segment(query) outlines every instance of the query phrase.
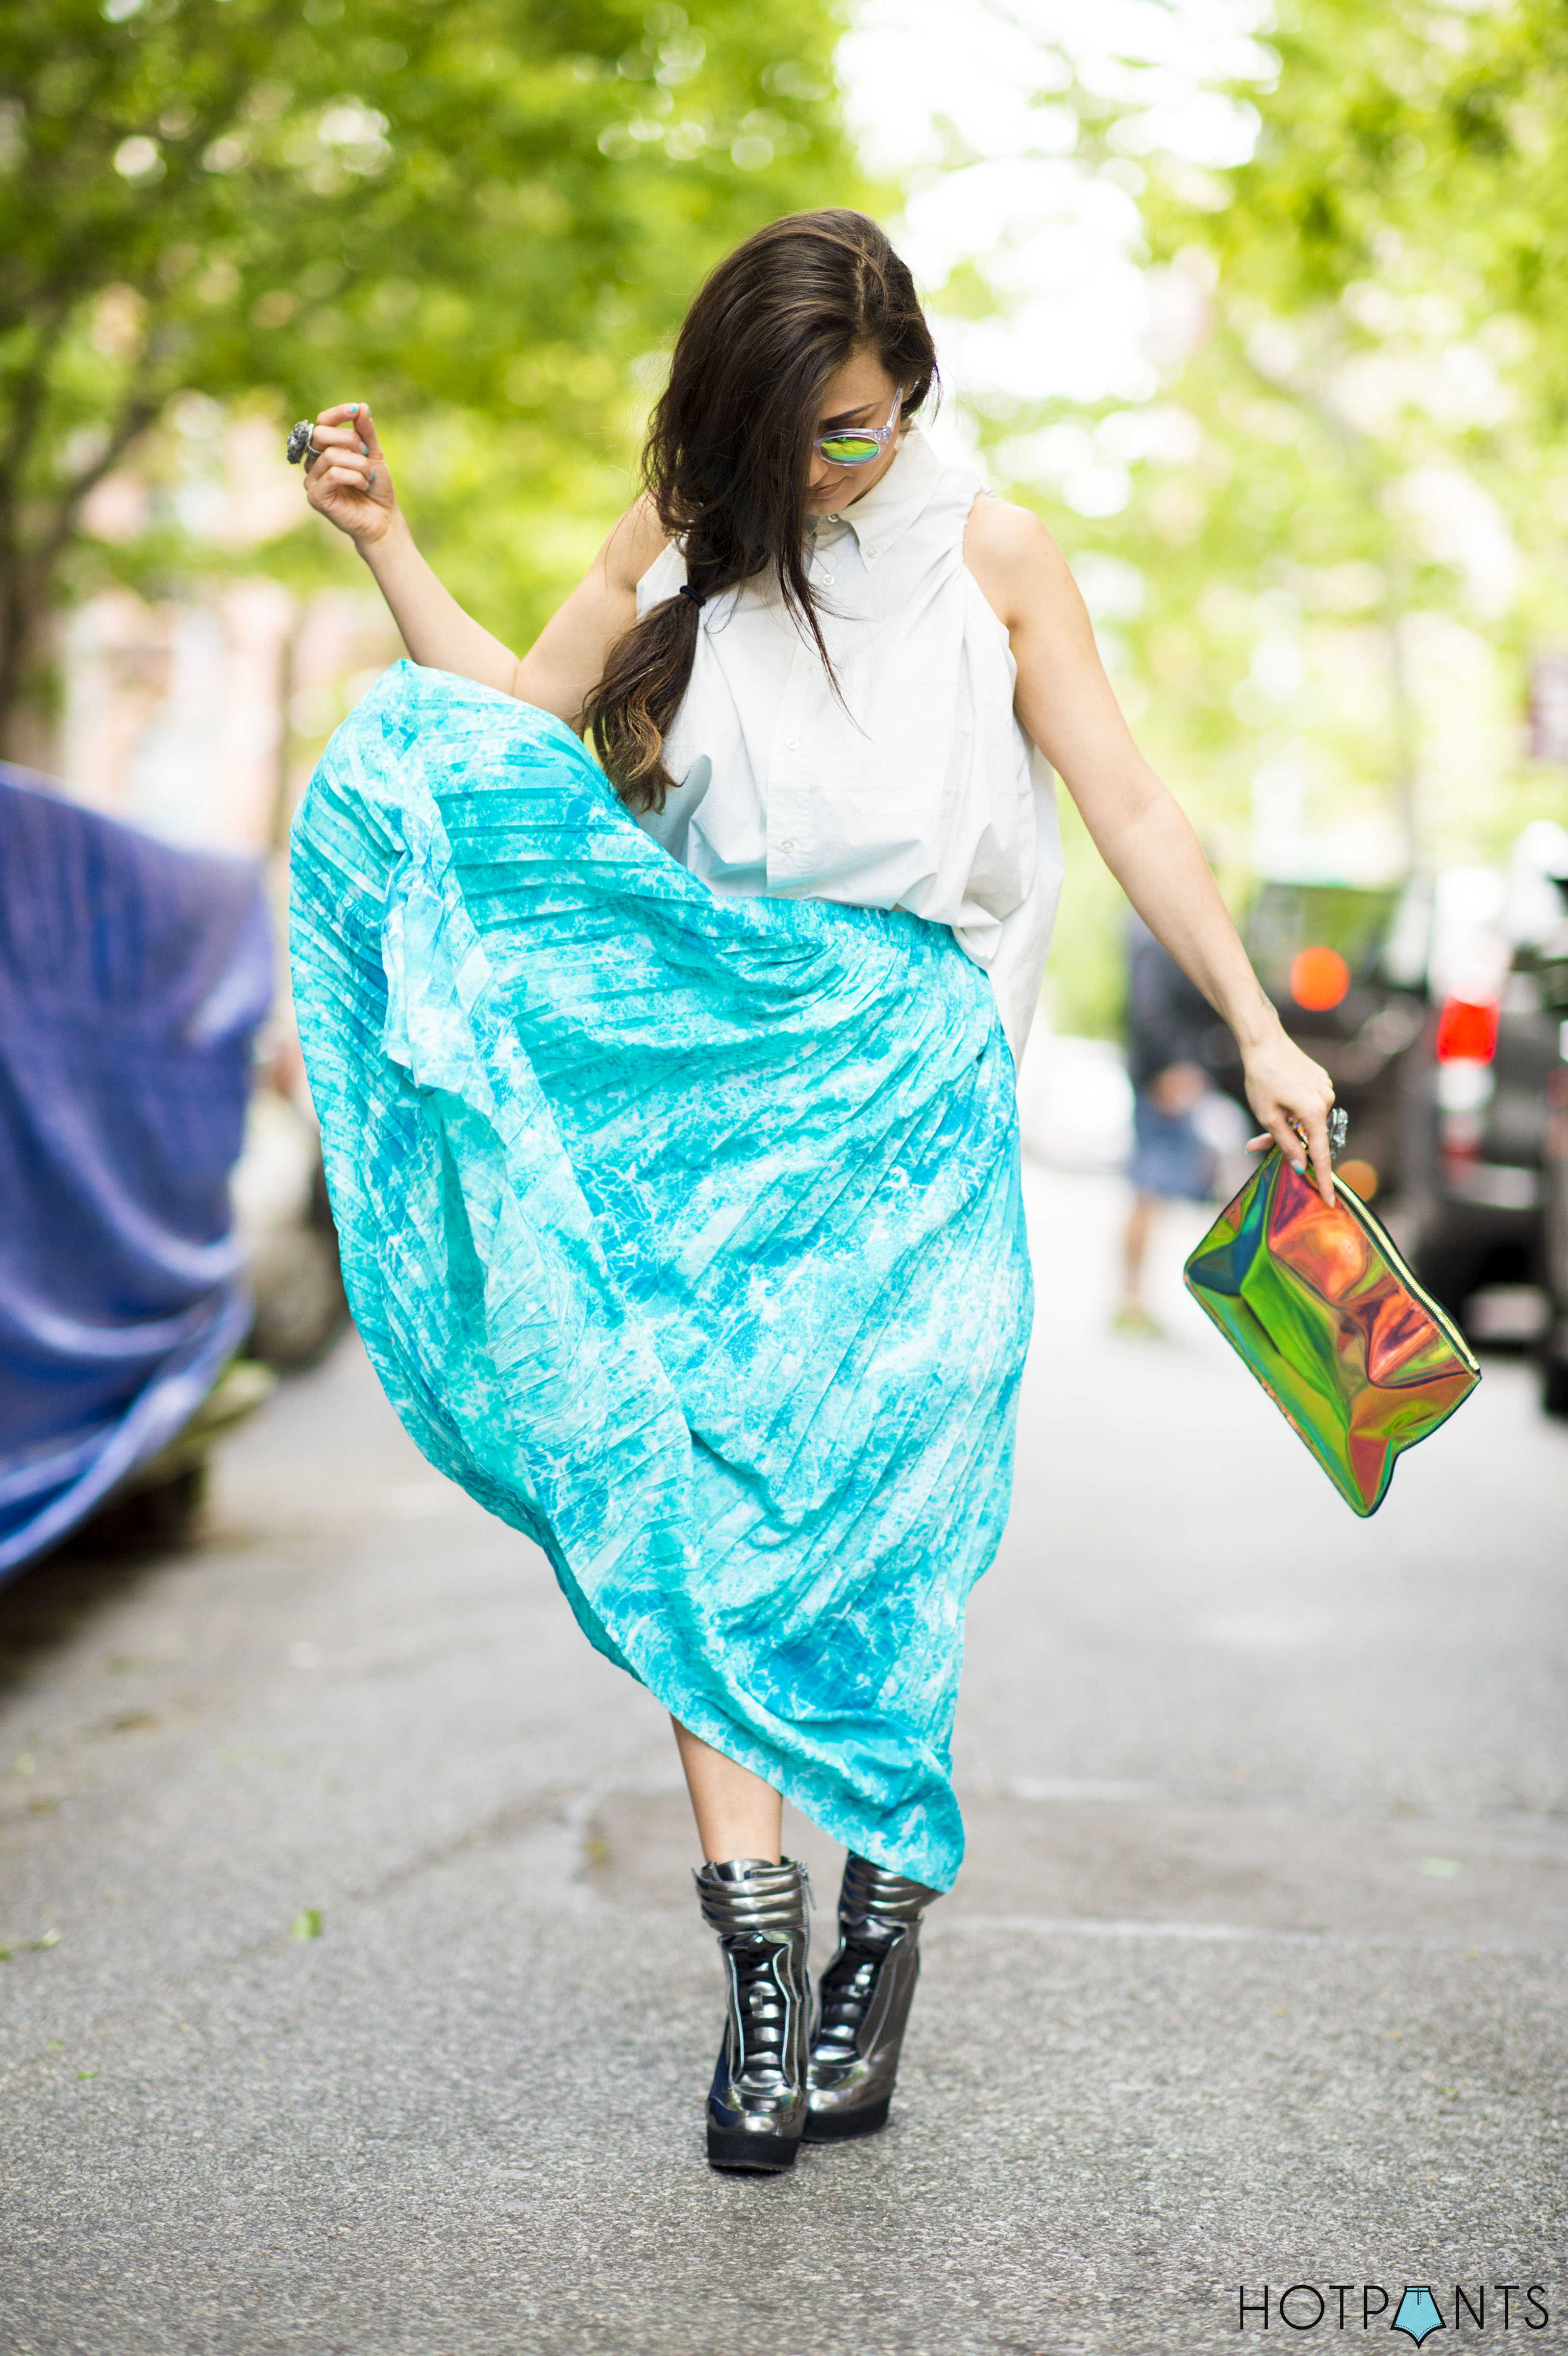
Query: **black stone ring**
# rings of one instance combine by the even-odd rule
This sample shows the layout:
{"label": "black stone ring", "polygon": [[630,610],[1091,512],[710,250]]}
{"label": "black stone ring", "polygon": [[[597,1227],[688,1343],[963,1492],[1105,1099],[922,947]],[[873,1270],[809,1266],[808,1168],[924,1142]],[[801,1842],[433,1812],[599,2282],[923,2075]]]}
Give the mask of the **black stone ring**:
{"label": "black stone ring", "polygon": [[313,444],[314,423],[307,419],[294,423],[288,435],[284,453],[290,465],[300,465],[306,455],[324,455],[315,451]]}

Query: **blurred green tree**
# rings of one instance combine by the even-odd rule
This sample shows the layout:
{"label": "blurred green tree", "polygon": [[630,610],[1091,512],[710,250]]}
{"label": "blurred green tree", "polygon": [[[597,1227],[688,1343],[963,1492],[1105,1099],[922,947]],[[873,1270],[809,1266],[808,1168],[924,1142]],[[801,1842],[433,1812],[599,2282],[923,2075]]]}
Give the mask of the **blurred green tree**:
{"label": "blurred green tree", "polygon": [[[1180,47],[1129,19],[1105,41],[1148,39],[1161,70],[1129,62],[1074,79],[1072,47],[1051,62],[1052,102],[1076,117],[1075,169],[1136,198],[1144,228],[1158,390],[1089,404],[979,398],[976,417],[997,479],[1046,515],[1076,566],[1139,740],[1190,806],[1239,902],[1259,863],[1360,870],[1499,854],[1529,816],[1564,813],[1563,776],[1528,760],[1520,726],[1529,648],[1568,635],[1568,468],[1561,426],[1568,394],[1568,168],[1558,128],[1568,114],[1568,23],[1559,0],[1506,0],[1480,8],[1422,0],[1280,0],[1242,79],[1221,89],[1252,130],[1248,161],[1204,169],[1167,143],[1183,70]],[[1068,820],[1077,860],[1055,965],[1058,1019],[1073,1027],[1115,1028],[1120,966],[1116,895]]]}
{"label": "blurred green tree", "polygon": [[1269,38],[1279,66],[1271,90],[1247,93],[1261,116],[1253,158],[1225,175],[1222,201],[1203,189],[1198,206],[1167,205],[1168,222],[1199,227],[1234,286],[1282,311],[1337,304],[1353,285],[1403,267],[1418,268],[1483,316],[1501,308],[1531,318],[1541,330],[1549,366],[1536,383],[1559,418],[1568,396],[1568,323],[1562,302],[1568,272],[1568,173],[1556,131],[1568,101],[1568,24],[1558,0],[1510,0],[1476,10],[1456,0],[1438,7],[1401,0],[1371,14],[1349,0],[1308,0],[1282,11]]}
{"label": "blurred green tree", "polygon": [[1156,267],[1193,312],[1193,331],[1149,421],[1135,499],[1099,541],[1141,567],[1147,593],[1131,636],[1156,733],[1185,767],[1215,777],[1232,809],[1250,792],[1257,838],[1287,833],[1309,806],[1319,821],[1378,801],[1410,860],[1498,851],[1523,817],[1561,801],[1561,778],[1530,772],[1517,732],[1527,647],[1568,626],[1562,559],[1568,496],[1561,429],[1568,382],[1568,178],[1552,129],[1568,106],[1568,19],[1548,0],[1516,0],[1478,11],[1400,0],[1371,12],[1344,0],[1299,0],[1269,32],[1278,73],[1231,93],[1259,117],[1251,160],[1221,173],[1200,173],[1154,152],[1143,207]]}
{"label": "blurred green tree", "polygon": [[[112,563],[134,577],[199,563],[203,552],[169,503],[131,550],[83,556],[82,504],[184,396],[267,406],[280,420],[373,392],[383,425],[422,421],[401,474],[421,489],[459,592],[488,600],[496,626],[528,631],[626,489],[631,365],[667,337],[701,273],[725,247],[777,213],[859,193],[838,123],[830,56],[839,28],[829,0],[693,0],[693,14],[663,0],[20,0],[0,11],[0,734],[46,674],[44,624],[73,568],[84,586]],[[269,570],[334,562],[310,528]]]}

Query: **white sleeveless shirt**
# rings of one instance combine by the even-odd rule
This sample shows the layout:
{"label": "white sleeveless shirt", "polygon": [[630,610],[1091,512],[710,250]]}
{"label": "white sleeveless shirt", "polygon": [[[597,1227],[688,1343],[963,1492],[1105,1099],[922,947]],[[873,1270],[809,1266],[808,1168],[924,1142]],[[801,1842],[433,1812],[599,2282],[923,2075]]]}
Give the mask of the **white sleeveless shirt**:
{"label": "white sleeveless shirt", "polygon": [[[718,893],[817,899],[907,911],[949,926],[966,953],[987,971],[1015,1058],[1019,1058],[1039,996],[1063,869],[1051,774],[1012,711],[1016,669],[1006,630],[962,561],[965,525],[982,482],[971,468],[943,464],[912,425],[885,475],[840,515],[816,520],[807,564],[844,701],[836,697],[815,645],[790,618],[771,574],[707,601],[699,615],[694,670],[663,755],[675,786],[662,812],[642,815],[644,829]],[[672,543],[637,584],[637,616],[676,593],[687,574],[683,553]]]}

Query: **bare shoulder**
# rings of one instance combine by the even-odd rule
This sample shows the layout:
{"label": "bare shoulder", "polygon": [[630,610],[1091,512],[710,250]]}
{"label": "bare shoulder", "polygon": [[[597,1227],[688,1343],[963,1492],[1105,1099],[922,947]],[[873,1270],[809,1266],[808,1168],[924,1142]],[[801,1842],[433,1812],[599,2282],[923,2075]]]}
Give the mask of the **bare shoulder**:
{"label": "bare shoulder", "polygon": [[987,495],[976,498],[966,522],[964,542],[965,560],[971,569],[1020,574],[1068,569],[1059,546],[1040,518],[1026,509]]}
{"label": "bare shoulder", "polygon": [[652,497],[645,494],[624,514],[610,532],[600,553],[612,587],[624,591],[635,591],[635,586],[668,544],[668,536],[661,524]]}
{"label": "bare shoulder", "polygon": [[1043,520],[1027,509],[984,495],[975,500],[966,523],[964,540],[964,560],[993,609],[1010,629],[1043,603],[1077,603],[1077,592],[1061,550]]}

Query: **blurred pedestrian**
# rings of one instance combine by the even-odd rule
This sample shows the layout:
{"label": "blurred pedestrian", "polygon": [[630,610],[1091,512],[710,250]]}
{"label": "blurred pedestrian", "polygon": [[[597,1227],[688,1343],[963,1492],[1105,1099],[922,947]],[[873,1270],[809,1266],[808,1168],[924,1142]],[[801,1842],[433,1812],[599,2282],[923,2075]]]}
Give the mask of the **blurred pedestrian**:
{"label": "blurred pedestrian", "polygon": [[1134,1146],[1128,1172],[1134,1194],[1123,1238],[1123,1293],[1114,1322],[1118,1332],[1155,1336],[1160,1331],[1142,1291],[1145,1258],[1155,1212],[1162,1200],[1207,1200],[1212,1187],[1217,1159],[1193,1118],[1211,1087],[1208,1065],[1215,1025],[1214,1009],[1134,910],[1127,918],[1127,1063],[1134,1093]]}
{"label": "blurred pedestrian", "polygon": [[[360,706],[329,748],[295,827],[295,988],[356,1316],[389,1392],[432,1459],[542,1544],[588,1636],[671,1710],[702,1845],[701,1910],[720,1936],[730,2010],[707,2113],[715,2166],[781,2169],[801,2143],[868,2134],[887,2119],[925,1907],[953,1880],[963,1846],[948,1752],[966,1594],[1000,1539],[1031,1295],[1019,1192],[1014,1069],[1038,992],[1061,862],[1041,753],[1062,775],[1129,894],[1239,1034],[1256,1113],[1297,1158],[1300,1119],[1326,1186],[1328,1080],[1286,1037],[1256,983],[1188,822],[1127,736],[1071,573],[1039,519],[983,496],[975,472],[939,458],[914,422],[935,385],[934,350],[909,273],[871,220],[842,210],[776,220],[717,267],[682,326],[645,454],[645,491],[521,661],[460,609],[414,546],[368,407],[338,402],[294,431],[314,505],[356,541],[413,658]],[[813,2007],[804,1874],[781,1853],[781,1793],[848,1846],[837,1950]]]}

